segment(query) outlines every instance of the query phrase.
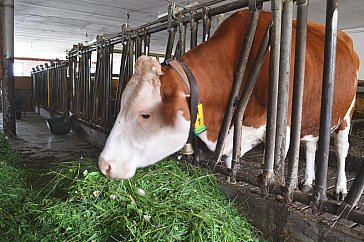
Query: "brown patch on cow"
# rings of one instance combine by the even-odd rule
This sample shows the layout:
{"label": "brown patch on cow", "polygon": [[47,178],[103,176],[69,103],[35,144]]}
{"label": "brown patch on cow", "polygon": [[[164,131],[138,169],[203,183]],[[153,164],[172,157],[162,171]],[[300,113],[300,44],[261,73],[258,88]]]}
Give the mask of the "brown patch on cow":
{"label": "brown patch on cow", "polygon": [[339,133],[337,132],[344,130],[347,126],[348,128],[348,124],[346,120],[343,120],[335,131],[335,133]]}
{"label": "brown patch on cow", "polygon": [[[338,132],[343,130],[347,128],[350,125],[346,119],[343,119],[339,126],[336,128],[335,133],[339,133]],[[354,112],[354,106],[350,111],[349,115],[348,113],[349,116],[349,123],[350,121],[352,118],[352,116]],[[354,99],[354,98],[354,96],[352,100],[356,101]]]}
{"label": "brown patch on cow", "polygon": [[189,92],[186,87],[183,80],[181,78],[173,68],[166,66],[161,66],[164,73],[160,78],[160,84],[161,82],[160,90],[162,99],[162,103],[160,109],[162,114],[163,120],[164,125],[173,125],[175,121],[177,111],[183,111],[183,116],[186,120],[190,121],[190,114],[188,105],[186,97],[185,97]]}

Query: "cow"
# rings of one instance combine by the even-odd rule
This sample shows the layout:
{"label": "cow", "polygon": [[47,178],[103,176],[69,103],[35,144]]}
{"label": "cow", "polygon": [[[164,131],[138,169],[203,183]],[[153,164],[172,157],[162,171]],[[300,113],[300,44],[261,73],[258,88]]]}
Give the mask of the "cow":
{"label": "cow", "polygon": [[[191,118],[189,107],[189,88],[175,68],[168,65],[162,65],[156,60],[143,55],[135,62],[135,72],[126,87],[121,100],[121,109],[99,158],[99,167],[102,173],[112,178],[121,179],[128,179],[134,176],[136,169],[151,165],[181,149],[189,137]],[[250,16],[249,10],[242,10],[233,14],[220,25],[211,38],[190,50],[181,57],[195,77],[199,92],[199,101],[203,106],[203,112],[206,130],[198,135],[210,150],[214,151],[231,90],[235,72]],[[347,192],[345,170],[345,161],[349,146],[348,137],[355,98],[358,74],[359,60],[354,50],[351,38],[343,32],[339,31],[337,37],[337,46],[336,69],[331,131],[334,137],[338,167],[338,173],[335,192],[344,196]],[[325,26],[315,23],[308,23],[305,76],[302,117],[301,140],[306,146],[306,168],[303,183],[304,187],[311,187],[315,176],[314,166],[319,131],[324,53]],[[268,98],[269,60],[269,50],[245,111],[243,121],[241,155],[248,151],[265,140]],[[272,20],[271,13],[262,11],[258,23],[243,82],[246,82],[253,67],[253,63],[265,31]],[[231,166],[233,135],[233,126],[228,134],[223,152],[226,165]],[[293,19],[291,60],[294,60],[296,21]],[[289,95],[290,104],[292,99],[293,73],[293,61],[291,61],[291,75]],[[292,105],[288,106],[288,120],[290,120]],[[290,132],[290,121],[287,123],[287,138]]]}

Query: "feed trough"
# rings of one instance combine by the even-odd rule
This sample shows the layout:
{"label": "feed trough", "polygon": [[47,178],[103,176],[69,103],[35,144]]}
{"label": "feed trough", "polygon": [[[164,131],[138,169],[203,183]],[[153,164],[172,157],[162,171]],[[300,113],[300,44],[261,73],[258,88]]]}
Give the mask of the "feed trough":
{"label": "feed trough", "polygon": [[49,128],[52,134],[57,135],[63,135],[69,133],[71,129],[72,119],[72,114],[69,114],[67,111],[63,116],[59,117],[51,118],[46,120],[48,128]]}

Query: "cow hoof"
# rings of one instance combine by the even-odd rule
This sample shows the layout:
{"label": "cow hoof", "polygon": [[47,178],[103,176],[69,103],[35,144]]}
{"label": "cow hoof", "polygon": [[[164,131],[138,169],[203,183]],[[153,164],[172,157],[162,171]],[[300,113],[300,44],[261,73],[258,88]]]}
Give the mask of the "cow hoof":
{"label": "cow hoof", "polygon": [[345,198],[347,194],[348,193],[340,192],[336,192],[334,193],[336,200],[341,201],[343,201]]}
{"label": "cow hoof", "polygon": [[312,191],[312,185],[300,184],[299,187],[300,190],[305,193]]}

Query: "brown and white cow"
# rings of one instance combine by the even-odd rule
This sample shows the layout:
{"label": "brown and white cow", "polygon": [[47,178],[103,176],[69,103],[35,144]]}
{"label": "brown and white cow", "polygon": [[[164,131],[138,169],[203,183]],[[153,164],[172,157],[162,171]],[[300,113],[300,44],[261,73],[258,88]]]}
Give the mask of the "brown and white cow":
{"label": "brown and white cow", "polygon": [[[121,101],[121,110],[99,159],[99,166],[102,173],[113,178],[127,179],[133,177],[137,168],[148,166],[180,150],[187,141],[190,127],[190,113],[187,98],[189,90],[174,68],[162,65],[149,57],[143,56],[136,61],[134,74],[127,85]],[[244,10],[234,14],[224,21],[209,40],[190,50],[182,58],[195,76],[199,90],[199,100],[203,105],[205,122],[207,130],[198,136],[210,150],[214,151],[232,86],[233,79],[249,18],[249,12]],[[336,186],[336,193],[346,194],[345,161],[349,147],[348,135],[355,97],[359,60],[353,49],[352,39],[342,32],[338,32],[336,73],[332,121],[332,131],[334,135],[338,162],[338,178]],[[314,179],[314,162],[319,130],[321,89],[323,72],[324,52],[324,26],[316,23],[308,23],[304,98],[303,103],[302,140],[306,145],[306,156],[307,160],[304,185],[311,186]],[[269,53],[266,58],[246,110],[243,123],[241,155],[265,140],[269,63]],[[271,20],[271,13],[262,12],[259,21],[247,67],[245,82],[252,68],[252,64],[267,26]],[[224,153],[227,166],[231,164],[232,142],[232,132],[229,132]],[[293,40],[296,33],[296,22],[293,20]],[[296,47],[292,40],[292,50]],[[291,105],[288,113],[290,121]],[[290,101],[292,94],[292,89],[290,89]],[[290,60],[294,60],[293,52]],[[290,131],[288,123],[287,134]]]}

